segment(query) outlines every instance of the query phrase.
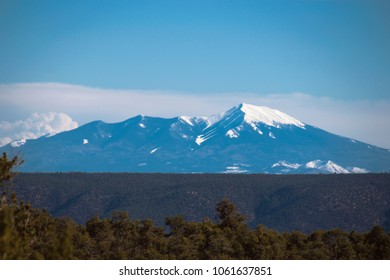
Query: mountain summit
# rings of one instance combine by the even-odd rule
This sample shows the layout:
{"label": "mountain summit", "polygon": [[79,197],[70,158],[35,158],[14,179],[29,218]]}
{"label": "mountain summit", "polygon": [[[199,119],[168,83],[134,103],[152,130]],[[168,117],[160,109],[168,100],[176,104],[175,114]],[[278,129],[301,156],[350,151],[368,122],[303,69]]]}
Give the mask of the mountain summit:
{"label": "mountain summit", "polygon": [[260,122],[270,126],[275,126],[278,124],[294,125],[300,127],[304,127],[303,123],[288,115],[275,109],[272,109],[268,107],[262,106],[256,106],[244,103],[241,103],[236,109],[244,113],[244,120],[249,123]]}
{"label": "mountain summit", "polygon": [[106,123],[99,121],[92,122],[73,130],[34,140],[18,140],[0,149],[2,151],[22,153],[26,163],[20,171],[35,172],[73,171],[100,172],[172,172],[251,173],[345,173],[390,172],[390,151],[355,140],[330,133],[302,122],[280,111],[266,107],[243,103],[221,114],[204,117],[194,117],[182,116],[170,119],[139,115],[119,123]]}
{"label": "mountain summit", "polygon": [[[263,106],[256,106],[244,103],[232,108],[226,112],[216,116],[211,117],[208,121],[209,125],[204,131],[204,134],[198,136],[196,142],[199,145],[206,140],[214,136],[218,136],[220,133],[231,138],[238,138],[241,132],[245,132],[245,130],[254,131],[261,135],[265,132],[259,128],[263,126],[279,128],[284,125],[292,125],[301,128],[306,127],[303,123],[280,111]],[[270,137],[274,137],[272,132],[268,132]]]}

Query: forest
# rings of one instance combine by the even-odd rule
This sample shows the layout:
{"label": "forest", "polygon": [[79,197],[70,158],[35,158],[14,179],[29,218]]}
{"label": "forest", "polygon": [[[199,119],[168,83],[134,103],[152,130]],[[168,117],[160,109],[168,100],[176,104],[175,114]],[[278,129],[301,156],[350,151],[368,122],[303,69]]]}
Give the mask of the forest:
{"label": "forest", "polygon": [[13,189],[21,200],[29,202],[33,207],[46,209],[53,217],[71,217],[77,224],[84,224],[93,217],[110,218],[113,212],[126,211],[130,218],[138,220],[150,219],[160,226],[165,226],[165,217],[182,216],[185,220],[201,222],[206,217],[216,223],[215,206],[225,198],[229,199],[246,219],[247,224],[251,229],[261,224],[281,232],[298,231],[308,233],[318,230],[326,230],[337,228],[347,231],[367,232],[375,225],[379,225],[390,232],[390,174],[320,174],[298,175],[242,174],[178,174],[150,173],[20,173],[13,181]]}
{"label": "forest", "polygon": [[102,218],[98,216],[90,218],[83,225],[68,217],[54,217],[46,210],[34,207],[20,199],[13,189],[12,181],[16,174],[13,169],[21,163],[17,157],[9,159],[5,153],[0,159],[0,184],[2,191],[0,206],[0,259],[168,259],[291,259],[390,259],[390,235],[380,226],[373,226],[368,232],[346,231],[340,229],[320,230],[304,233],[298,231],[280,232],[262,225],[249,228],[245,216],[239,213],[233,203],[227,199],[223,199],[215,205],[216,220],[205,218],[201,221],[190,221],[179,215],[166,217],[163,225],[156,225],[153,220],[129,218],[127,212],[112,212],[111,217]]}

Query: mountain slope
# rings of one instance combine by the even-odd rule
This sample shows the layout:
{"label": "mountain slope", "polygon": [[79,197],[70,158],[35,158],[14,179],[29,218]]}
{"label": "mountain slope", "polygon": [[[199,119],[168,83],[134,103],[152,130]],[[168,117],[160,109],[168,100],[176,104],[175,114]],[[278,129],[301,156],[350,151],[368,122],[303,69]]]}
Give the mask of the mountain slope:
{"label": "mountain slope", "polygon": [[358,141],[336,135],[304,123],[280,111],[266,107],[255,106],[243,103],[221,114],[208,117],[190,117],[184,116],[167,119],[139,115],[122,122],[110,124],[99,121],[92,122],[71,131],[63,132],[53,136],[24,141],[20,140],[5,146],[1,150],[21,154],[26,162],[21,171],[33,172],[74,171],[101,172],[161,172],[264,173],[347,173],[388,172],[390,168],[390,151]]}

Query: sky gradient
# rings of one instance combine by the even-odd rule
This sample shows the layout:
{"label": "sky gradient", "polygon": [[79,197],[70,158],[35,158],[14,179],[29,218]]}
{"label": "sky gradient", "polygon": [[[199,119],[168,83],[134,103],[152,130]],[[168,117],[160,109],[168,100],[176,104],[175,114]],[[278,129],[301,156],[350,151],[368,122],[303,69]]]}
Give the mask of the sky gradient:
{"label": "sky gradient", "polygon": [[[303,121],[319,125],[325,123],[325,129],[362,140],[369,139],[370,143],[390,148],[390,126],[376,132],[363,127],[359,135],[348,129],[358,125],[352,122],[371,123],[388,118],[390,83],[390,5],[388,1],[309,0],[229,1],[147,1],[44,1],[2,0],[0,6],[0,100],[3,100],[0,121],[11,123],[17,120],[27,120],[31,114],[64,113],[80,124],[97,119],[116,121],[138,114],[145,114],[171,116],[182,114],[197,115],[220,112],[223,106],[234,106],[233,101],[260,101],[291,114],[305,109],[305,100],[296,96],[309,96],[312,103],[307,103]],[[98,113],[92,106],[59,93],[59,89],[47,83],[100,90],[118,99],[110,103],[114,107],[103,110],[115,112],[122,99],[130,102],[126,117],[124,112],[116,114]],[[54,91],[49,94],[63,107],[53,103],[52,107],[31,103],[31,107],[26,107],[14,90],[23,84],[32,86],[30,90],[24,87],[24,94],[36,96],[35,100],[44,100],[42,91],[36,91],[36,83],[45,84]],[[165,112],[161,111],[156,100],[168,100],[172,96],[180,96],[181,103],[170,106],[168,101]],[[320,122],[315,108],[328,109],[329,114]],[[156,98],[133,98],[133,91]],[[331,115],[336,108],[345,119],[336,119]],[[296,107],[286,105],[286,100],[299,100]],[[155,107],[155,113],[150,112],[150,103]],[[197,98],[210,101],[194,103]],[[367,109],[359,117],[360,107]],[[84,116],[81,111],[73,110],[83,106]]]}

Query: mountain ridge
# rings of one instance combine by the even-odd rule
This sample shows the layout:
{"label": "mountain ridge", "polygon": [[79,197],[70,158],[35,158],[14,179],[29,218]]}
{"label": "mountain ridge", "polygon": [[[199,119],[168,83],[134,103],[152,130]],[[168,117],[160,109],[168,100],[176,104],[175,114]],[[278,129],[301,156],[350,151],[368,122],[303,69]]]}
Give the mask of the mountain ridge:
{"label": "mountain ridge", "polygon": [[390,165],[390,151],[352,139],[336,135],[302,122],[280,111],[263,106],[258,106],[242,103],[221,114],[204,117],[194,117],[182,116],[171,118],[152,117],[139,115],[117,123],[106,123],[102,121],[93,121],[73,130],[34,140],[20,140],[11,143],[0,150],[22,153],[26,162],[20,171],[29,172],[83,171],[88,172],[125,172],[232,173],[271,173],[276,174],[313,173],[349,173],[388,172]]}

